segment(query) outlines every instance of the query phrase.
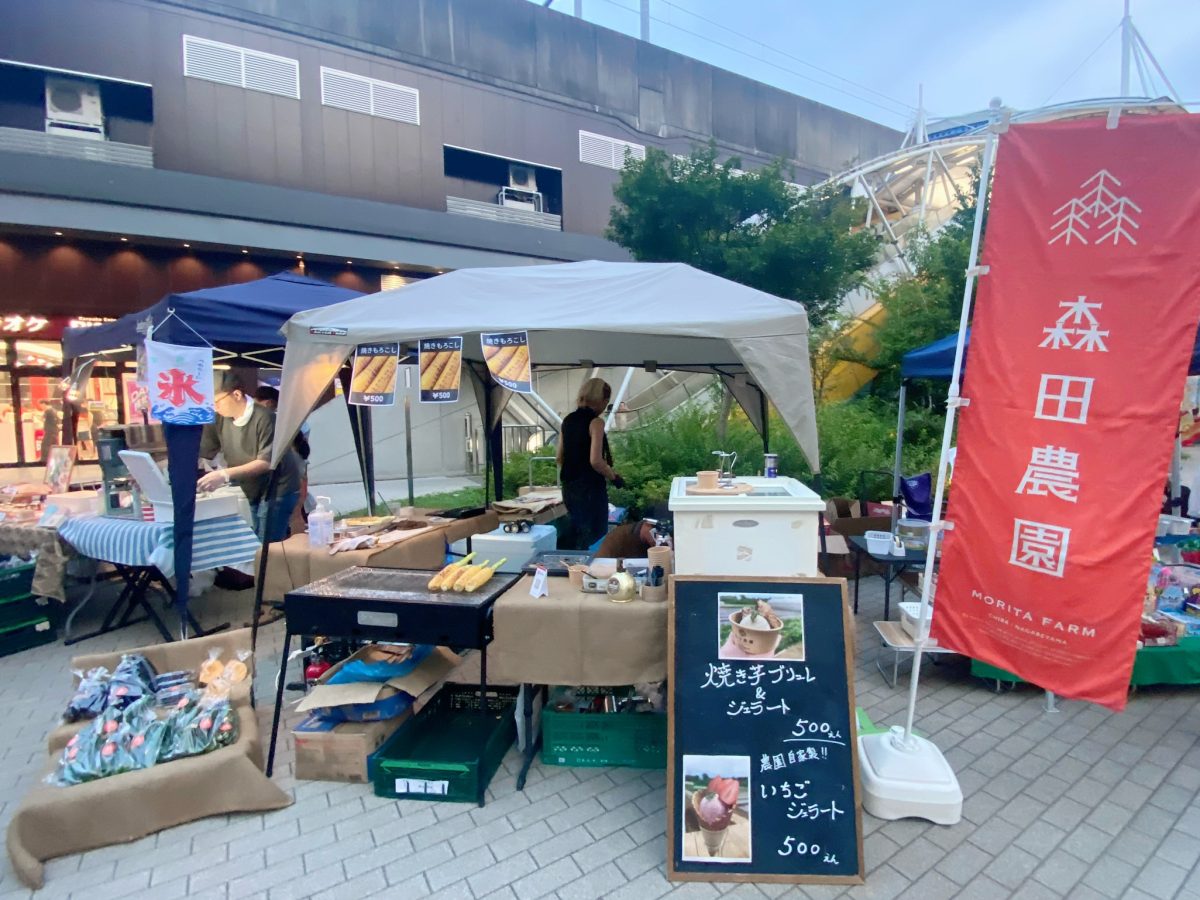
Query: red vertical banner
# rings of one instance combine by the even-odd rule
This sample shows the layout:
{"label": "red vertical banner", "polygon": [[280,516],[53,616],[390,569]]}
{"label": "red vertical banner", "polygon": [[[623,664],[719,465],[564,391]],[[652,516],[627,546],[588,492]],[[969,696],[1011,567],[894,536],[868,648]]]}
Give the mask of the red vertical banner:
{"label": "red vertical banner", "polygon": [[1066,697],[1093,701],[1117,710],[1125,706],[1152,546],[1200,309],[1200,116],[1123,116],[1114,129],[1103,118],[1014,126],[1000,137],[982,260],[990,270],[979,279],[958,431],[957,453],[931,634],[939,641]]}

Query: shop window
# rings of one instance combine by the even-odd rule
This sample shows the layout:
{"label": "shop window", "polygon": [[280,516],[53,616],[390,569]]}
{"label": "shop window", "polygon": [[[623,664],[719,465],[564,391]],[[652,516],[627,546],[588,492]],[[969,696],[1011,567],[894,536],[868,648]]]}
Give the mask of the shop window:
{"label": "shop window", "polygon": [[17,450],[17,441],[18,423],[16,419],[13,400],[11,374],[0,370],[0,464],[15,464],[19,462]]}
{"label": "shop window", "polygon": [[62,414],[58,378],[49,376],[27,376],[20,379],[20,401],[21,411],[20,434],[25,463],[35,465],[45,461],[51,447],[60,443],[62,434]]}

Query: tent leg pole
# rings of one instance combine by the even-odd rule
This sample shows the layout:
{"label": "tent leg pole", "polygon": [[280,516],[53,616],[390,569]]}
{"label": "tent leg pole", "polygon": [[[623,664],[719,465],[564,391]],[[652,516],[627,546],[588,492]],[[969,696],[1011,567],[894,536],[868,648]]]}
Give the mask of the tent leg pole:
{"label": "tent leg pole", "polygon": [[413,445],[412,440],[411,405],[411,399],[406,391],[404,403],[406,458],[407,489],[408,495],[408,506],[413,507],[414,503]]}
{"label": "tent leg pole", "polygon": [[251,629],[251,651],[256,649],[258,631],[261,615],[269,548],[269,533],[267,525],[270,521],[273,504],[277,493],[280,471],[277,467],[272,470],[263,502],[267,503],[267,515],[260,538],[261,546],[255,583],[255,599],[252,612]]}
{"label": "tent leg pole", "polygon": [[764,455],[770,452],[770,437],[769,404],[765,392],[759,389],[760,398],[760,403],[762,422],[762,442]]}
{"label": "tent leg pole", "polygon": [[893,487],[892,494],[893,504],[891,516],[891,531],[895,532],[899,515],[899,505],[901,501],[900,486],[902,475],[902,459],[906,410],[907,380],[902,380],[899,391],[898,404],[898,418],[896,430],[896,440],[893,477]]}
{"label": "tent leg pole", "polygon": [[485,459],[484,475],[485,507],[490,506],[491,498],[492,437],[492,414],[493,404],[490,390],[485,389],[485,398],[483,422],[484,451]]}

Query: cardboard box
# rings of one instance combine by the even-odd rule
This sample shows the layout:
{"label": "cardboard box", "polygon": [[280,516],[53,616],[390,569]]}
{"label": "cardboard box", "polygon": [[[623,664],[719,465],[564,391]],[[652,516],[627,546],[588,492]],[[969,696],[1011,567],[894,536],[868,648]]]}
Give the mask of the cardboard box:
{"label": "cardboard box", "polygon": [[383,682],[359,682],[343,684],[327,683],[346,662],[365,657],[373,652],[373,645],[368,645],[343,662],[325,672],[319,682],[297,706],[298,711],[316,713],[324,718],[340,721],[368,722],[391,719],[395,716],[395,710],[406,705],[408,696],[412,698],[411,711],[418,712],[437,691],[450,673],[461,663],[461,659],[447,648],[439,647],[409,674]]}
{"label": "cardboard box", "polygon": [[293,731],[295,750],[295,777],[300,780],[312,780],[363,783],[368,781],[367,757],[374,753],[397,729],[408,717],[409,713],[392,719],[369,722],[334,722],[310,713]]}

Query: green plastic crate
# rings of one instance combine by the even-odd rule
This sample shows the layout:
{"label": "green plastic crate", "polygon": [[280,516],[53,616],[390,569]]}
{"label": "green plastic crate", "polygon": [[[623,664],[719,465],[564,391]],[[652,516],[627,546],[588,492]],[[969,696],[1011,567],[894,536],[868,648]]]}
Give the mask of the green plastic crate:
{"label": "green plastic crate", "polygon": [[32,561],[16,566],[0,567],[0,600],[22,598],[31,592],[36,562]]}
{"label": "green plastic crate", "polygon": [[[667,716],[659,713],[628,713],[558,712],[549,703],[542,709],[542,760],[544,764],[578,767],[619,766],[653,769],[665,769],[667,752]],[[585,701],[612,691],[578,688],[573,690],[578,698]]]}
{"label": "green plastic crate", "polygon": [[382,797],[460,802],[477,802],[481,776],[485,790],[516,738],[515,712],[517,688],[489,687],[486,697],[486,711],[479,710],[479,688],[466,685],[445,685],[422,710],[410,719],[377,751],[373,782],[375,795]]}
{"label": "green plastic crate", "polygon": [[0,628],[0,657],[12,655],[24,650],[54,642],[57,638],[56,631],[49,619],[43,617]]}

